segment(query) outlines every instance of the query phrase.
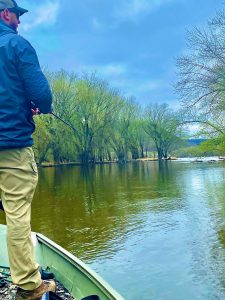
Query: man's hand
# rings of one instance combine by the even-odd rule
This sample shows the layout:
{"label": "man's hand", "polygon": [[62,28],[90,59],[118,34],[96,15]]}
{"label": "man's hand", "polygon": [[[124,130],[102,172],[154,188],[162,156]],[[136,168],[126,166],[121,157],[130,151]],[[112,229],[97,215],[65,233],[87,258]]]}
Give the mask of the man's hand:
{"label": "man's hand", "polygon": [[34,108],[32,109],[31,110],[33,116],[40,114],[40,110],[38,108]]}

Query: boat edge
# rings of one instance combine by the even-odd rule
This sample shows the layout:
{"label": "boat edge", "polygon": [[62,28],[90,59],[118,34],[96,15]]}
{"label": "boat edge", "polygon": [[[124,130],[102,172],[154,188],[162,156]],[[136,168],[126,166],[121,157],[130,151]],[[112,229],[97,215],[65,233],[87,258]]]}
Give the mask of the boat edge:
{"label": "boat edge", "polygon": [[113,289],[109,283],[104,280],[101,276],[94,271],[82,261],[78,258],[62,247],[53,241],[42,234],[38,233],[34,233],[36,234],[37,241],[46,245],[49,247],[53,248],[53,250],[57,250],[60,253],[68,260],[74,265],[78,268],[83,272],[90,278],[96,282],[100,287],[107,291],[112,299],[119,300],[125,300],[117,291]]}

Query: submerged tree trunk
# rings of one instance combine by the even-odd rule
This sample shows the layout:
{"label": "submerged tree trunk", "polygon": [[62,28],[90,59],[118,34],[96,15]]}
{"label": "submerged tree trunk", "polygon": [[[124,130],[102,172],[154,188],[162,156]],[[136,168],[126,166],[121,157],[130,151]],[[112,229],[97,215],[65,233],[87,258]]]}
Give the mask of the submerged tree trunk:
{"label": "submerged tree trunk", "polygon": [[140,147],[140,151],[141,153],[140,154],[141,158],[144,158],[144,148],[142,144]]}
{"label": "submerged tree trunk", "polygon": [[107,157],[108,161],[112,161],[112,157],[110,152],[111,151],[107,150]]}
{"label": "submerged tree trunk", "polygon": [[157,148],[158,157],[158,161],[159,159],[161,161],[163,158],[163,150],[161,148]]}
{"label": "submerged tree trunk", "polygon": [[131,151],[132,159],[138,159],[139,157],[139,152],[137,147],[133,146],[132,148],[131,146]]}

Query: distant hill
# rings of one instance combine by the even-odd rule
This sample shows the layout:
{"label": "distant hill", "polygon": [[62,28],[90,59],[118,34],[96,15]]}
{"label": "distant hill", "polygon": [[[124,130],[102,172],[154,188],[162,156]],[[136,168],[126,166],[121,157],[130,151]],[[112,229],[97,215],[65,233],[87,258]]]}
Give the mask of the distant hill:
{"label": "distant hill", "polygon": [[187,140],[188,146],[197,146],[201,144],[203,142],[207,140],[208,139],[199,138],[197,139],[189,139]]}

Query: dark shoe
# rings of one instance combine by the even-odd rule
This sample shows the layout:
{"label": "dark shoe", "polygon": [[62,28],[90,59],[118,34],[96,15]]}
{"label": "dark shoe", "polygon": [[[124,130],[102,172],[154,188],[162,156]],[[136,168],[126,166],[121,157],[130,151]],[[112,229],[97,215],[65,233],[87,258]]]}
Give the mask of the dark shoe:
{"label": "dark shoe", "polygon": [[35,290],[29,291],[23,290],[20,288],[18,288],[15,300],[38,300],[46,293],[50,291],[55,292],[56,289],[56,285],[54,281],[52,280],[47,281],[46,279],[46,281],[42,281],[41,285],[37,288]]}
{"label": "dark shoe", "polygon": [[43,268],[40,267],[39,271],[41,275],[41,279],[43,280],[47,280],[54,279],[55,277],[53,273],[49,272],[48,271],[43,269]]}
{"label": "dark shoe", "polygon": [[3,206],[1,198],[0,200],[0,209],[4,211],[4,207]]}
{"label": "dark shoe", "polygon": [[49,296],[49,300],[58,300],[71,299],[69,298],[63,298],[59,296],[53,292],[49,292],[48,294],[47,292],[47,296]]}

